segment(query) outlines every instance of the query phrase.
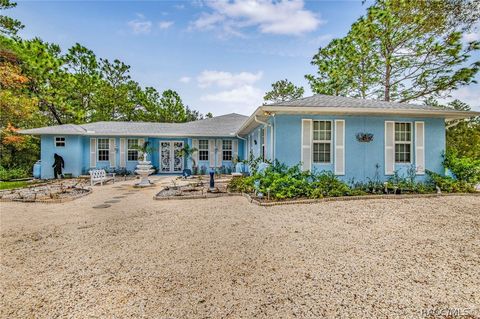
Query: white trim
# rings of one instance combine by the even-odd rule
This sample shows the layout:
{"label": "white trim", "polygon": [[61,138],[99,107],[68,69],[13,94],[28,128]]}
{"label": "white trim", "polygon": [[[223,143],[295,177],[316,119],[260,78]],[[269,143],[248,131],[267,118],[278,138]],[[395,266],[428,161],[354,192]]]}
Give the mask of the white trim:
{"label": "white trim", "polygon": [[315,114],[332,115],[336,116],[343,115],[398,115],[412,117],[444,118],[446,121],[450,120],[468,118],[480,115],[480,112],[470,111],[440,110],[424,109],[395,109],[369,108],[347,107],[333,107],[335,106],[325,107],[289,106],[267,106],[259,106],[240,128],[237,132],[240,135],[244,135],[250,132],[256,127],[255,116],[261,116],[266,113],[285,114],[295,114],[299,115],[306,114],[312,115]]}
{"label": "white trim", "polygon": [[[302,168],[305,172],[312,169],[313,161],[313,149],[312,145],[313,137],[313,123],[312,119],[302,119],[301,132],[301,158]],[[304,142],[304,137],[305,123],[309,122],[310,128],[310,133],[309,131],[310,140],[308,144]],[[304,149],[309,149],[309,153],[310,157],[309,162],[310,165],[306,165],[304,155]]]}
{"label": "white trim", "polygon": [[111,168],[112,168],[116,167],[116,138],[109,138],[109,164]]}
{"label": "white trim", "polygon": [[[183,148],[185,144],[186,143],[182,140],[159,140],[159,151],[158,149],[159,155],[159,164],[158,173],[163,174],[177,174],[182,173],[185,168],[185,163],[184,156],[180,157],[182,158],[181,163],[181,170],[179,171],[175,171],[174,168],[174,160],[175,148],[174,143],[181,143]],[[170,170],[168,171],[163,171],[162,168],[162,151],[161,144],[163,143],[167,143],[169,144],[170,160],[169,166]]]}
{"label": "white trim", "polygon": [[[385,175],[393,175],[395,171],[395,121],[385,121],[384,136],[384,165]],[[391,140],[387,142],[388,130],[388,126],[391,125],[391,130],[390,132],[391,136]],[[388,162],[388,157],[389,153],[391,157],[391,163]],[[389,147],[388,142],[392,143]]]}
{"label": "white trim", "polygon": [[[315,119],[316,120],[312,120],[312,131],[311,135],[312,143],[312,151],[311,149],[312,155],[312,166],[313,164],[322,165],[329,165],[333,163],[332,159],[333,155],[332,153],[334,136],[334,124],[333,120]],[[327,162],[314,162],[314,149],[313,144],[315,143],[330,144],[330,154],[329,161]],[[314,137],[314,122],[330,122],[331,126],[330,133],[330,140],[315,140]]]}
{"label": "white trim", "polygon": [[137,154],[137,160],[129,160],[128,157],[128,152],[136,149],[129,149],[128,146],[128,141],[131,140],[137,140],[137,147],[141,146],[140,143],[140,139],[138,138],[126,138],[126,161],[129,162],[138,162],[141,158],[140,159],[141,152],[137,149],[136,148]]}
{"label": "white trim", "polygon": [[[395,164],[406,165],[410,165],[414,163],[413,158],[413,149],[412,151],[413,146],[413,142],[414,134],[413,129],[414,123],[410,121],[394,121],[394,147],[393,145],[394,151],[394,162]],[[398,124],[396,123],[401,124],[403,123],[410,124],[410,141],[396,141],[396,136],[395,138],[396,133],[395,124]],[[410,145],[410,161],[408,162],[397,162],[396,159],[396,144],[401,144]]]}
{"label": "white trim", "polygon": [[[66,146],[66,137],[64,136],[54,136],[54,140],[53,138],[54,143],[54,147],[57,148],[65,148]],[[63,141],[64,145],[62,146],[58,146],[57,143],[57,138],[61,138],[65,139]]]}
{"label": "white trim", "polygon": [[[334,160],[334,167],[335,175],[345,175],[345,120],[335,120],[335,126],[334,133],[335,131],[334,140],[335,140],[334,155],[335,159]],[[338,142],[339,142],[337,132],[337,127],[340,123],[341,124],[342,134],[341,146]],[[341,150],[342,157],[341,155],[342,168],[337,167],[337,163],[338,163],[337,159],[339,158],[338,154]]]}
{"label": "white trim", "polygon": [[[96,161],[99,162],[109,162],[110,160],[110,138],[106,137],[100,137],[96,139]],[[108,142],[108,148],[106,149],[102,148],[102,150],[107,150],[109,151],[108,160],[99,160],[99,150],[100,150],[98,146],[99,142],[99,140],[107,140]]]}
{"label": "white trim", "polygon": [[[415,124],[415,163],[416,167],[417,175],[424,175],[425,173],[425,122],[423,121],[416,121]],[[419,142],[418,132],[421,130],[422,131],[421,146],[419,146],[418,140]],[[419,158],[423,159],[423,163],[417,163],[419,162]],[[421,157],[419,154],[422,153]],[[422,128],[420,129],[419,128],[420,126]]]}
{"label": "white trim", "polygon": [[125,150],[127,149],[127,143],[126,138],[120,138],[119,155],[120,156],[119,165],[120,168],[125,168],[126,166],[127,159],[127,155]]}
{"label": "white trim", "polygon": [[97,160],[97,153],[96,151],[97,147],[97,143],[96,138],[90,138],[90,168],[96,168]]}

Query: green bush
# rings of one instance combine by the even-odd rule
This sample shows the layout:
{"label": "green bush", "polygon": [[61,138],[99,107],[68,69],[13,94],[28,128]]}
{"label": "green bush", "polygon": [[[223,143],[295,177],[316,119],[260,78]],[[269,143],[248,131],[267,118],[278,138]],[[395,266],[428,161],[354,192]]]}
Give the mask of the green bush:
{"label": "green bush", "polygon": [[[348,185],[338,179],[333,173],[329,172],[314,173],[301,171],[300,165],[289,167],[276,161],[262,172],[258,172],[249,177],[237,178],[232,179],[229,185],[231,191],[251,193],[255,191],[262,193],[265,196],[275,199],[310,198],[317,198],[349,195],[354,194],[360,194],[360,192],[351,190]],[[258,185],[254,185],[257,180]]]}
{"label": "green bush", "polygon": [[470,183],[463,181],[447,176],[443,176],[434,172],[426,170],[426,172],[432,184],[438,186],[442,191],[450,193],[455,193],[460,192],[462,193],[475,192],[474,187]]}
{"label": "green bush", "polygon": [[7,169],[2,166],[0,166],[0,180],[5,181],[22,178],[29,177],[30,173],[24,169],[20,168],[17,168]]}
{"label": "green bush", "polygon": [[475,184],[480,183],[480,159],[476,159],[467,157],[459,157],[456,152],[448,152],[444,157],[443,163],[444,167],[449,169],[455,176],[459,180],[471,184]]}
{"label": "green bush", "polygon": [[254,190],[254,181],[252,176],[248,177],[236,177],[231,179],[228,185],[228,187],[229,191],[233,192],[248,193],[252,193]]}

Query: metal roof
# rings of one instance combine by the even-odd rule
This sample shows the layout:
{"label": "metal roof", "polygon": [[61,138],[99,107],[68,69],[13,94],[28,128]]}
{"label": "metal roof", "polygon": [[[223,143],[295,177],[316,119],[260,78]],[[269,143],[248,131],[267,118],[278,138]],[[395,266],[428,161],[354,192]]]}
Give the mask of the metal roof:
{"label": "metal roof", "polygon": [[79,125],[69,124],[29,129],[18,131],[22,134],[43,135],[57,134],[74,135],[104,136],[108,135],[123,136],[220,136],[234,136],[238,130],[248,117],[243,115],[232,113],[207,119],[183,123],[167,123],[145,122],[97,122]]}
{"label": "metal roof", "polygon": [[315,107],[337,107],[342,108],[346,107],[351,108],[378,108],[393,109],[438,110],[443,108],[425,105],[411,104],[406,103],[390,102],[378,100],[355,98],[339,96],[333,96],[318,94],[312,96],[285,102],[273,103],[265,106],[292,106]]}
{"label": "metal roof", "polygon": [[286,102],[275,103],[261,106],[249,117],[235,113],[219,116],[213,118],[183,123],[124,122],[98,122],[79,125],[69,124],[32,129],[20,130],[20,134],[45,135],[51,134],[107,136],[156,136],[173,137],[206,136],[219,137],[244,135],[260,124],[257,119],[265,119],[274,114],[311,114],[359,116],[391,116],[443,118],[448,121],[476,116],[480,116],[480,112],[468,111],[460,111],[432,106],[374,100],[317,94],[312,96]]}

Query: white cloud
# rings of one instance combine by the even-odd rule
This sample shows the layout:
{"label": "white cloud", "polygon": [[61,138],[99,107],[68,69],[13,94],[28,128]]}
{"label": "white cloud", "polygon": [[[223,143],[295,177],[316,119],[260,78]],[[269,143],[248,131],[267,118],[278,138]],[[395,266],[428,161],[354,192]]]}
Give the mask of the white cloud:
{"label": "white cloud", "polygon": [[225,108],[233,108],[237,110],[241,109],[243,114],[247,113],[253,110],[261,104],[263,99],[263,92],[258,88],[254,87],[250,85],[243,85],[233,89],[221,91],[216,93],[208,94],[201,96],[200,101],[215,102],[221,103]]}
{"label": "white cloud", "polygon": [[480,85],[478,84],[471,84],[471,85],[463,87],[451,92],[451,98],[447,99],[444,99],[450,101],[454,99],[458,99],[461,101],[466,103],[471,106],[473,110],[480,111]]}
{"label": "white cloud", "polygon": [[195,29],[204,30],[213,29],[216,24],[220,22],[225,20],[225,17],[217,13],[213,13],[209,14],[205,13],[201,13],[203,14],[196,20],[192,22],[191,27],[191,28]]}
{"label": "white cloud", "polygon": [[191,77],[185,76],[182,77],[178,80],[183,83],[189,83],[191,81]]}
{"label": "white cloud", "polygon": [[315,30],[322,22],[317,15],[310,11],[305,9],[303,0],[280,0],[276,1],[268,0],[241,0],[227,1],[215,0],[207,3],[213,12],[209,13],[204,13],[196,20],[192,22],[191,28],[202,30],[207,30],[216,28],[228,34],[235,35],[242,35],[238,30],[247,27],[257,27],[263,33],[289,35],[298,35]]}
{"label": "white cloud", "polygon": [[480,39],[480,32],[478,29],[477,31],[473,31],[469,33],[464,34],[463,37],[464,41],[469,42],[475,41],[479,41]]}
{"label": "white cloud", "polygon": [[230,87],[246,85],[251,85],[261,79],[264,73],[261,71],[254,73],[247,72],[233,73],[223,71],[219,71],[205,70],[197,78],[197,82],[200,87],[205,88],[214,85],[225,88]]}
{"label": "white cloud", "polygon": [[132,20],[127,23],[127,24],[130,28],[134,34],[147,34],[151,32],[152,26],[152,22],[148,20],[141,14],[137,14],[137,19]]}
{"label": "white cloud", "polygon": [[161,29],[167,29],[171,27],[174,23],[173,21],[161,21],[158,23],[158,27]]}

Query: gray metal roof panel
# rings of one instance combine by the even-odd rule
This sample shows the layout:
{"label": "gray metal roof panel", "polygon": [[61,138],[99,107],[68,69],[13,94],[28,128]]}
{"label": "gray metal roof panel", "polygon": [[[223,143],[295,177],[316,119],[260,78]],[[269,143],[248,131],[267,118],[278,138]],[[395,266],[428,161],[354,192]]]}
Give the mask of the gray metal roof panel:
{"label": "gray metal roof panel", "polygon": [[360,108],[373,108],[396,109],[412,109],[427,110],[434,109],[438,110],[443,108],[425,105],[391,102],[376,100],[337,96],[333,96],[318,94],[311,96],[291,101],[269,104],[266,106],[292,106],[315,107],[337,107]]}
{"label": "gray metal roof panel", "polygon": [[22,134],[43,135],[55,134],[76,135],[97,135],[152,136],[233,136],[245,121],[249,117],[242,115],[233,113],[208,119],[201,120],[183,123],[167,123],[145,122],[97,122],[79,125],[69,124],[23,130],[18,131]]}

